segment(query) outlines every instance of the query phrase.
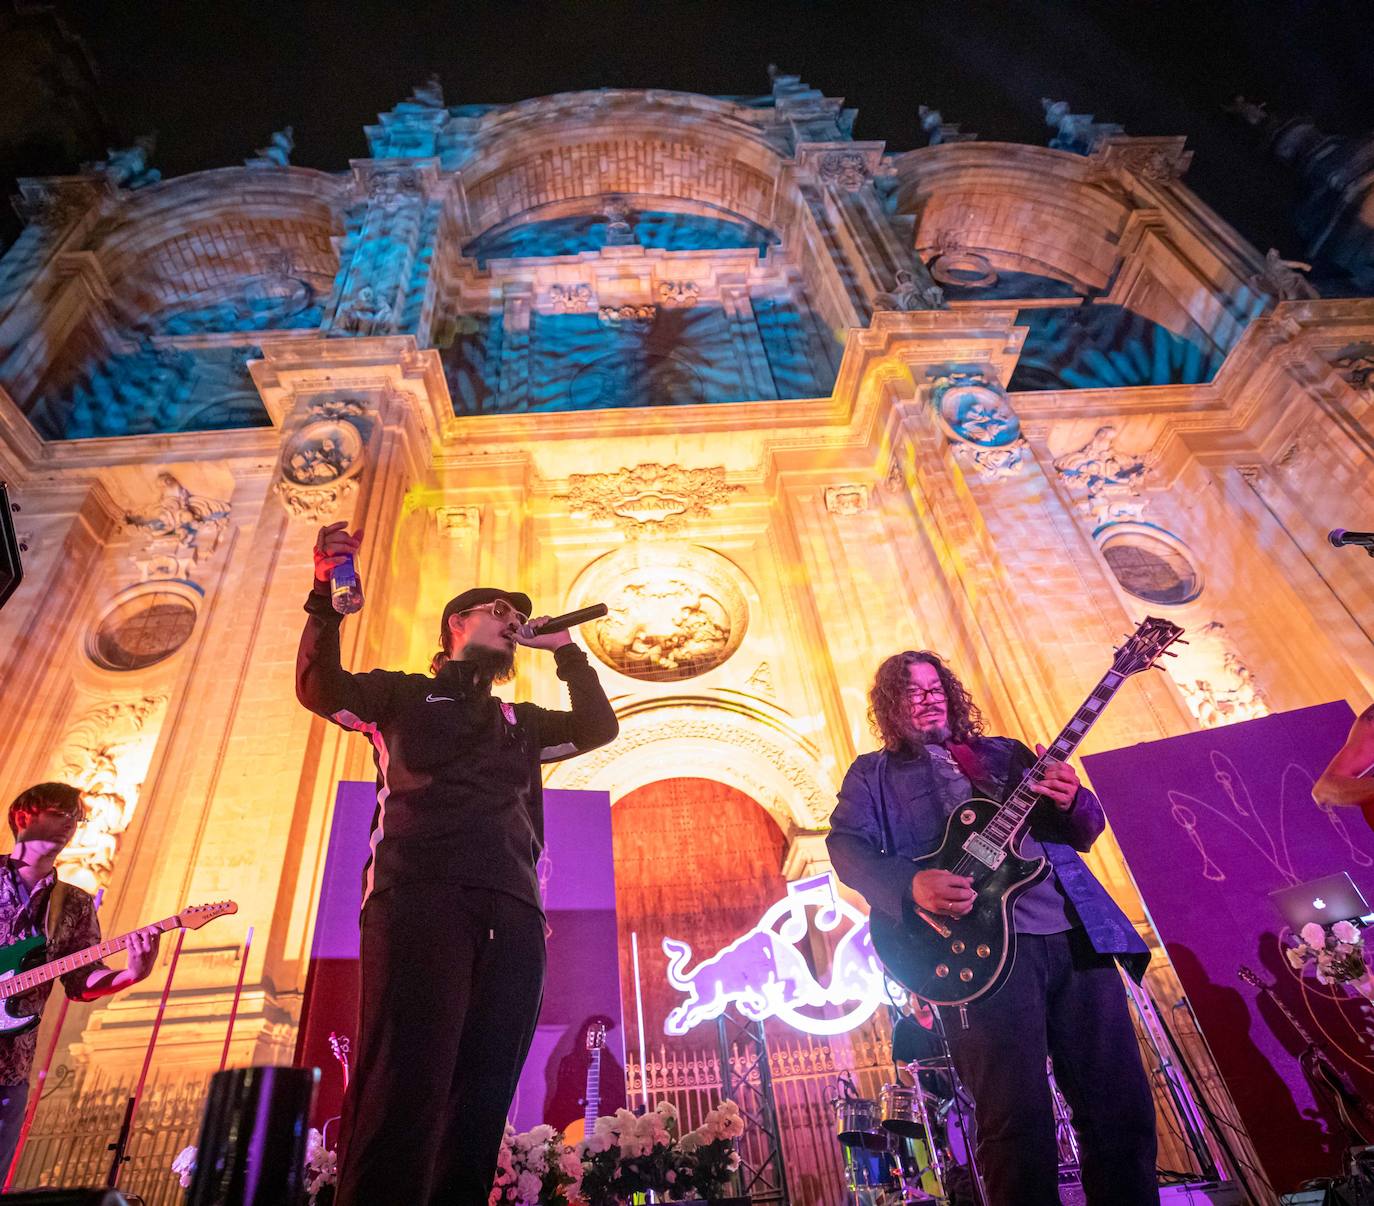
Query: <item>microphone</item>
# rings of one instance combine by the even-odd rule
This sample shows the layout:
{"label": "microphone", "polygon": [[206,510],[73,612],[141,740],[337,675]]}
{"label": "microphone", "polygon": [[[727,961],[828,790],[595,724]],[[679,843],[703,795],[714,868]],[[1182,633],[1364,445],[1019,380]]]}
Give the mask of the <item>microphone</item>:
{"label": "microphone", "polygon": [[528,637],[536,637],[552,634],[604,616],[608,614],[608,606],[602,602],[550,618],[536,628],[526,624],[521,632]]}
{"label": "microphone", "polygon": [[1366,549],[1370,554],[1374,556],[1374,532],[1349,531],[1340,528],[1331,530],[1328,534],[1328,540],[1331,546],[1338,547],[1352,545]]}

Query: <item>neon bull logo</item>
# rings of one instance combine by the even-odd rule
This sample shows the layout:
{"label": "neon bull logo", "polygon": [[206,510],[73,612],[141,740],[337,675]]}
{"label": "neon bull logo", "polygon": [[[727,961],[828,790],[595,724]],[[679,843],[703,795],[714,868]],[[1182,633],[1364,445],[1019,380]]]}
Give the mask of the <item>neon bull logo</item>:
{"label": "neon bull logo", "polygon": [[[795,1028],[819,1035],[841,1034],[863,1023],[893,991],[900,1002],[901,990],[887,983],[871,942],[867,917],[839,897],[829,873],[788,884],[788,896],[771,906],[753,929],[687,971],[693,953],[689,944],[665,936],[662,947],[669,960],[667,974],[670,985],[687,996],[665,1019],[665,1033],[679,1036],[704,1021],[719,1017],[731,1003],[747,1018],[754,1020],[777,1017]],[[844,920],[851,926],[835,947],[829,984],[822,987],[796,945],[808,934],[807,906],[817,909],[812,924],[821,932],[831,932]],[[814,1017],[801,1010],[851,1006],[839,1017]]]}

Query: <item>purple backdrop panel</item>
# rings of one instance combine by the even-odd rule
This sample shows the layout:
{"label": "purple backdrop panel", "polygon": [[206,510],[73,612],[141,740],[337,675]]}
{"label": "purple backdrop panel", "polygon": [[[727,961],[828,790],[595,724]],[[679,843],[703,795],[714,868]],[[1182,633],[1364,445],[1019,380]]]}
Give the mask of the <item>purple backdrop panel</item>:
{"label": "purple backdrop panel", "polygon": [[368,856],[371,819],[376,807],[377,789],[373,782],[343,781],[338,784],[335,809],[327,850],[311,955],[312,959],[357,959],[359,955],[359,919],[362,897],[362,871]]}
{"label": "purple backdrop panel", "polygon": [[[1288,1192],[1310,1177],[1336,1174],[1347,1139],[1328,1095],[1313,1089],[1298,1060],[1307,1043],[1284,1011],[1315,1038],[1358,1094],[1374,1102],[1373,1026],[1368,1003],[1300,976],[1287,963],[1279,947],[1286,928],[1269,895],[1270,891],[1347,870],[1368,900],[1374,900],[1374,837],[1358,810],[1321,808],[1309,793],[1322,768],[1343,742],[1354,715],[1348,705],[1336,702],[1083,758],[1151,918],[1169,954],[1272,1184]],[[1243,965],[1273,991],[1268,995],[1237,977]]]}
{"label": "purple backdrop panel", "polygon": [[608,1031],[600,1063],[600,1113],[605,1114],[625,1104],[624,1054],[610,802],[607,793],[550,790],[544,796],[546,849],[540,867],[549,932],[547,974],[540,1018],[511,1111],[511,1122],[522,1132],[544,1121],[561,1128],[582,1118],[590,1061],[586,1047],[587,1030],[599,1018]]}

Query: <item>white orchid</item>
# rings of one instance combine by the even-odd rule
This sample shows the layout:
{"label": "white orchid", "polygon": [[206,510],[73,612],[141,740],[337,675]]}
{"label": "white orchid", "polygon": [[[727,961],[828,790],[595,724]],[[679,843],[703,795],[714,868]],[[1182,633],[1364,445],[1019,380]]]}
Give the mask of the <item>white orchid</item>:
{"label": "white orchid", "polygon": [[171,1171],[179,1177],[180,1185],[184,1188],[189,1188],[195,1172],[197,1155],[197,1148],[194,1144],[182,1149],[175,1158],[171,1166]]}

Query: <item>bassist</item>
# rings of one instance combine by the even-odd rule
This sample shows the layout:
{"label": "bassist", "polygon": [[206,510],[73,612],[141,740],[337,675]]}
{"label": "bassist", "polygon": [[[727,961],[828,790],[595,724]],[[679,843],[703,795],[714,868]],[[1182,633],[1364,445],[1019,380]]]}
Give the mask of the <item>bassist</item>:
{"label": "bassist", "polygon": [[[1036,785],[1040,798],[1019,854],[1048,857],[1052,873],[1016,900],[1012,920],[1019,941],[1011,973],[1001,987],[959,1009],[945,1008],[944,1019],[958,1074],[975,1099],[979,1164],[991,1202],[1001,1206],[1052,1206],[1059,1203],[1054,1112],[1046,1072],[1047,1055],[1073,1114],[1081,1145],[1083,1188],[1093,1206],[1157,1203],[1154,1110],[1116,965],[1118,958],[1138,979],[1148,959],[1147,947],[1080,858],[1106,827],[1100,804],[1067,763],[1048,761]],[[1017,785],[1036,757],[1013,739],[984,736],[982,717],[962,684],[937,655],[923,651],[897,654],[880,665],[870,695],[870,721],[884,748],[859,757],[847,772],[831,822],[828,849],[838,877],[866,897],[872,909],[897,917],[962,917],[974,906],[970,878],[934,868],[917,871],[912,861],[939,848],[949,816],[978,793],[1001,799]]]}
{"label": "bassist", "polygon": [[[64,783],[41,783],[22,792],[9,806],[8,821],[15,838],[14,848],[0,866],[0,947],[47,932],[47,957],[55,959],[100,942],[101,938],[92,898],[82,890],[56,880],[55,861],[73,837],[84,814],[80,790]],[[37,1041],[36,1028],[0,1037],[0,1181],[13,1157],[26,1109],[31,1068]],[[118,971],[95,961],[61,976],[65,991],[72,999],[88,1001],[118,992],[146,978],[155,964],[159,937],[137,932],[129,937],[129,966]],[[40,1013],[52,986],[48,983],[16,999],[16,1012]]]}

